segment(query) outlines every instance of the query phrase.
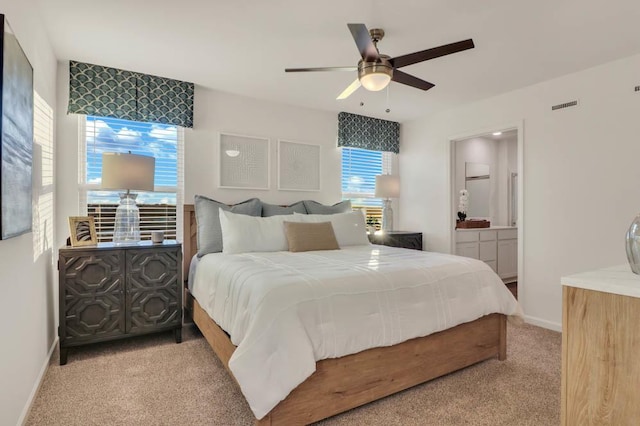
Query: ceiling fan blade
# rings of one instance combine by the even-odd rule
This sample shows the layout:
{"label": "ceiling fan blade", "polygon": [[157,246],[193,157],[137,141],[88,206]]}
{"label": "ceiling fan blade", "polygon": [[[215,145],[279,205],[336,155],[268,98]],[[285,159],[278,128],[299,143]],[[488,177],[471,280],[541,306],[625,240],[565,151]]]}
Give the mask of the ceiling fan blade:
{"label": "ceiling fan blade", "polygon": [[342,100],[347,98],[361,86],[359,79],[357,79],[347,87],[336,99],[337,100]]}
{"label": "ceiling fan blade", "polygon": [[398,70],[394,70],[392,80],[396,82],[401,83],[413,87],[427,91],[436,85],[408,74]]}
{"label": "ceiling fan blade", "polygon": [[379,53],[371,38],[371,36],[368,30],[364,24],[355,24],[351,23],[347,24],[357,46],[363,60],[370,61],[377,59],[379,57]]}
{"label": "ceiling fan blade", "polygon": [[472,39],[468,39],[466,40],[457,42],[429,49],[393,58],[389,60],[394,67],[395,68],[399,68],[420,62],[467,50],[475,47],[474,43]]}
{"label": "ceiling fan blade", "polygon": [[329,71],[357,71],[357,67],[350,66],[352,67],[326,67],[304,68],[286,68],[284,72],[306,72]]}

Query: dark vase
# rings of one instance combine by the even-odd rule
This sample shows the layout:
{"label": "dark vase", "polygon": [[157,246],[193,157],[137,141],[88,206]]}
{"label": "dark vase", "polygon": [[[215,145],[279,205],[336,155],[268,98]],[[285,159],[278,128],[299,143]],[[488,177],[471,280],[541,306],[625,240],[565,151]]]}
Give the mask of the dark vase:
{"label": "dark vase", "polygon": [[465,214],[467,213],[462,212],[458,212],[457,214],[460,221],[464,221],[465,220],[467,215]]}

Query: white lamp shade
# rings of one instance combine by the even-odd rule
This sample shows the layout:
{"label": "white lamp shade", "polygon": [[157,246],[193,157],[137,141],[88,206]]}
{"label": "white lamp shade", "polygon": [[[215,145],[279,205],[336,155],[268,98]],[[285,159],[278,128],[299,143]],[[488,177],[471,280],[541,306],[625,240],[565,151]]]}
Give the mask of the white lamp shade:
{"label": "white lamp shade", "polygon": [[370,73],[360,77],[360,82],[365,89],[372,91],[379,91],[387,87],[387,86],[391,80],[391,76],[387,74],[383,73]]}
{"label": "white lamp shade", "polygon": [[123,153],[103,153],[102,158],[102,189],[125,190],[154,191],[155,157]]}
{"label": "white lamp shade", "polygon": [[399,176],[393,175],[377,175],[375,185],[375,197],[380,198],[395,198],[399,197],[400,193],[400,183]]}

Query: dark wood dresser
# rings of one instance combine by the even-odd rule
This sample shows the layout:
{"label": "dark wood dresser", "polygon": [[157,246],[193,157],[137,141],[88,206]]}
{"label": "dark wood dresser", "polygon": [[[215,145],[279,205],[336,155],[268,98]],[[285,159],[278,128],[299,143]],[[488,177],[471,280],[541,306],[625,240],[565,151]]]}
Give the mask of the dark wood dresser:
{"label": "dark wood dresser", "polygon": [[167,241],[157,244],[146,241],[133,245],[116,245],[112,243],[100,243],[96,246],[84,247],[64,247],[59,250],[59,325],[60,365],[67,363],[68,348],[98,342],[123,338],[160,331],[174,330],[176,343],[181,343],[182,315],[182,257],[181,244],[175,241]]}
{"label": "dark wood dresser", "polygon": [[373,244],[377,244],[395,247],[411,249],[422,250],[423,246],[422,239],[422,232],[397,231],[384,231],[386,232],[369,234],[369,239]]}

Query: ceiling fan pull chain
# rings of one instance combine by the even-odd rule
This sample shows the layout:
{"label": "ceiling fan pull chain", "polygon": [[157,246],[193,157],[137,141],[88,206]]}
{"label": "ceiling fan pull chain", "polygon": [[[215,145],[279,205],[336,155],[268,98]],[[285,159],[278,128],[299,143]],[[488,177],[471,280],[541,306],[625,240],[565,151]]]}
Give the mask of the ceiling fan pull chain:
{"label": "ceiling fan pull chain", "polygon": [[387,89],[386,92],[386,108],[385,112],[388,113],[391,111],[389,107],[390,103],[389,101],[390,97],[390,85],[388,85],[386,89]]}

